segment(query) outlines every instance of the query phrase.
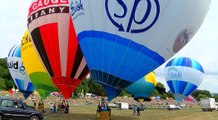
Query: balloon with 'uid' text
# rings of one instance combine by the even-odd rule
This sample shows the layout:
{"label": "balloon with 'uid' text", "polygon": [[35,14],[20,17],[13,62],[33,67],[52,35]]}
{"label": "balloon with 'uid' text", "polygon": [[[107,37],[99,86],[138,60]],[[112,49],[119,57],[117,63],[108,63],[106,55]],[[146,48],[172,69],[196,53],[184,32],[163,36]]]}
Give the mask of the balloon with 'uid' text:
{"label": "balloon with 'uid' text", "polygon": [[31,95],[34,90],[34,87],[30,79],[27,74],[21,58],[21,50],[20,45],[16,45],[12,47],[8,55],[7,61],[8,67],[10,73],[12,78],[13,78],[15,84],[21,93],[23,93],[25,99],[29,97],[30,93]]}

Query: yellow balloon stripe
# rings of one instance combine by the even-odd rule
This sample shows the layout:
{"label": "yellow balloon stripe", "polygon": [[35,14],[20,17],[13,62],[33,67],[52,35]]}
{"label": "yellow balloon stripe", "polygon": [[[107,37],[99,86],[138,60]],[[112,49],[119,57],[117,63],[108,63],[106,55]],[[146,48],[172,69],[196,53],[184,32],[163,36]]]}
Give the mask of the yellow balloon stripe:
{"label": "yellow balloon stripe", "polygon": [[22,39],[21,46],[21,54],[22,60],[28,75],[30,78],[36,90],[40,95],[41,98],[44,99],[53,91],[56,91],[57,89],[53,83],[50,76],[49,75],[46,71],[37,54],[31,41],[30,37],[28,33],[28,31],[26,31]]}
{"label": "yellow balloon stripe", "polygon": [[46,71],[43,66],[36,52],[30,39],[30,37],[27,30],[26,31],[22,39],[21,48],[22,59],[24,63],[25,68],[26,66],[26,70],[28,74],[28,75],[35,72],[46,72]]}

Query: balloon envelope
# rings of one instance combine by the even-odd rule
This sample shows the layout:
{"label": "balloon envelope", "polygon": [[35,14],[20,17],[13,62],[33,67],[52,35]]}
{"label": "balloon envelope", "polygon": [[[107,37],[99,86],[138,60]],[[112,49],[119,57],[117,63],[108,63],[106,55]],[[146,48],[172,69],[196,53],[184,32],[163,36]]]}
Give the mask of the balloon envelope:
{"label": "balloon envelope", "polygon": [[75,28],[81,48],[85,57],[93,79],[97,82],[103,85],[107,92],[110,100],[117,96],[122,90],[132,83],[138,80],[162,64],[182,48],[192,37],[197,31],[204,19],[208,10],[210,4],[210,0],[142,0],[70,0],[70,7]]}
{"label": "balloon envelope", "polygon": [[198,101],[194,99],[190,94],[189,96],[184,98],[185,101],[191,102],[195,103],[198,102]]}
{"label": "balloon envelope", "polygon": [[135,100],[141,102],[146,101],[144,100],[149,100],[149,96],[154,92],[156,84],[157,84],[156,79],[156,74],[153,72],[151,72],[144,77],[133,83],[129,86],[127,88],[127,92],[133,95]]}
{"label": "balloon envelope", "polygon": [[21,92],[22,92],[25,98],[25,99],[34,91],[34,87],[27,74],[25,68],[21,59],[21,54],[20,45],[16,45],[12,47],[8,55],[7,62],[9,71],[13,79],[15,84],[19,90]]}
{"label": "balloon envelope", "polygon": [[184,98],[190,95],[201,83],[203,79],[204,73],[204,71],[201,65],[196,61],[190,58],[184,57],[178,57],[180,58],[175,58],[171,60],[166,64],[165,71],[165,78],[170,89],[170,90],[173,94],[177,102],[181,102]]}
{"label": "balloon envelope", "polygon": [[75,33],[70,12],[69,9],[69,5],[68,0],[59,0],[61,1],[53,0],[34,0],[31,4],[29,9],[28,22],[28,30],[31,36],[34,45],[38,55],[39,55],[42,62],[44,66],[48,72],[53,82],[58,88],[64,97],[67,99],[71,96],[73,91],[78,85],[85,77],[89,71],[84,58]]}
{"label": "balloon envelope", "polygon": [[35,51],[29,36],[28,32],[27,30],[24,34],[24,35],[21,42],[21,50],[22,60],[26,69],[27,73],[31,80],[33,84],[35,89],[39,94],[42,99],[44,99],[52,92],[57,90],[56,86],[54,85],[51,79],[51,78],[44,68],[42,64],[39,59],[37,54],[36,51]]}

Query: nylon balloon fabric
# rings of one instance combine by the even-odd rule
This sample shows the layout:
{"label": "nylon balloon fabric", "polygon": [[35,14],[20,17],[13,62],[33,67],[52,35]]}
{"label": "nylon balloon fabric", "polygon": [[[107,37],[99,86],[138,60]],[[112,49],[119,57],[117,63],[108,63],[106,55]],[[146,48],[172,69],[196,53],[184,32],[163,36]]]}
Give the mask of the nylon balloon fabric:
{"label": "nylon balloon fabric", "polygon": [[19,90],[19,91],[23,93],[25,99],[28,98],[30,94],[34,91],[34,87],[28,75],[27,74],[21,58],[21,51],[20,44],[18,44],[14,46],[10,49],[7,60],[8,68],[12,78],[13,78],[15,84]]}
{"label": "nylon balloon fabric", "polygon": [[45,99],[49,94],[50,96],[51,92],[58,91],[56,87],[53,83],[50,76],[49,75],[44,68],[34,48],[29,36],[28,31],[26,31],[23,36],[21,43],[21,50],[22,60],[26,69],[28,75],[33,84],[35,89],[39,94],[42,99]]}
{"label": "nylon balloon fabric", "polygon": [[170,58],[187,44],[197,31],[201,25],[207,13],[211,0],[133,0],[70,0],[70,8],[74,25],[82,51],[86,60],[94,81],[103,85],[108,94],[108,100],[111,100],[117,96],[121,91],[132,83],[138,80],[158,67]]}
{"label": "nylon balloon fabric", "polygon": [[200,63],[193,59],[186,57],[179,57],[171,60],[166,64],[165,69],[165,77],[168,87],[169,85],[170,90],[173,94],[177,102],[181,102],[184,98],[189,96],[201,83],[203,79],[204,75],[204,71],[202,65],[201,67]]}
{"label": "nylon balloon fabric", "polygon": [[75,89],[86,76],[89,72],[85,59],[79,46],[77,36],[76,36],[71,16],[69,9],[69,4],[68,0],[36,0],[31,3],[29,8],[28,21],[28,30],[35,48],[44,66],[52,79],[53,83],[55,84],[62,94],[66,99],[70,98],[70,97]]}
{"label": "nylon balloon fabric", "polygon": [[155,72],[151,72],[148,74],[144,77],[143,77],[137,81],[133,83],[129,86],[127,88],[127,92],[133,95],[134,99],[135,100],[142,103],[142,102],[147,101],[151,100],[149,99],[150,95],[154,92],[156,84],[157,84],[156,77],[156,76]]}

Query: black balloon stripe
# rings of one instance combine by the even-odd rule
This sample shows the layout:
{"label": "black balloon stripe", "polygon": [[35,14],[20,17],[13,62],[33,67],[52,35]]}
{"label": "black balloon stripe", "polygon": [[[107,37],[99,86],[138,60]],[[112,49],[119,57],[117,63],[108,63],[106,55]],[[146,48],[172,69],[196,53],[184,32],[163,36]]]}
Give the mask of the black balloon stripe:
{"label": "black balloon stripe", "polygon": [[78,45],[76,55],[75,57],[74,64],[72,68],[72,70],[71,77],[74,78],[78,69],[83,57],[83,55],[80,47]]}
{"label": "black balloon stripe", "polygon": [[89,71],[87,64],[82,71],[82,72],[79,77],[80,80],[82,80]]}
{"label": "black balloon stripe", "polygon": [[53,71],[51,67],[51,64],[50,63],[47,55],[46,52],[42,39],[40,32],[40,29],[39,28],[35,28],[31,33],[32,39],[40,56],[45,66],[51,77],[55,76],[54,75]]}

